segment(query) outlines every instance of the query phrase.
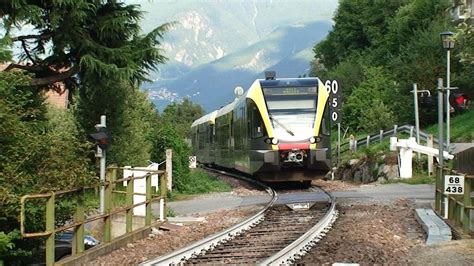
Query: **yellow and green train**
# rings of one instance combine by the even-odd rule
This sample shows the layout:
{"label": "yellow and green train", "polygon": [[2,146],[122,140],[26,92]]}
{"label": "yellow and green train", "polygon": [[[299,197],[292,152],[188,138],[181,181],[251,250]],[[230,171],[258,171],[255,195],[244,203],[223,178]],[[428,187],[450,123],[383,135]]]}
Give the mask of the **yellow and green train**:
{"label": "yellow and green train", "polygon": [[191,127],[192,146],[198,161],[203,164],[215,165],[226,168],[235,169],[241,172],[249,174],[260,180],[270,182],[302,181],[309,182],[329,170],[331,166],[330,134],[328,102],[329,94],[324,85],[318,78],[294,78],[274,79],[257,79],[246,92],[236,98],[233,102],[194,121]]}

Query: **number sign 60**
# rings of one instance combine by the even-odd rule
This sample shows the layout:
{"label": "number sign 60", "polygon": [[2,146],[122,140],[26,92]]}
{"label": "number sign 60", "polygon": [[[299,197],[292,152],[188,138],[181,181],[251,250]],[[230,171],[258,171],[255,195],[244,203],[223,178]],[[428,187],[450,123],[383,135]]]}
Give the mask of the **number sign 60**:
{"label": "number sign 60", "polygon": [[325,82],[325,86],[329,94],[330,93],[332,92],[335,95],[337,95],[339,90],[339,86],[337,80],[328,80]]}

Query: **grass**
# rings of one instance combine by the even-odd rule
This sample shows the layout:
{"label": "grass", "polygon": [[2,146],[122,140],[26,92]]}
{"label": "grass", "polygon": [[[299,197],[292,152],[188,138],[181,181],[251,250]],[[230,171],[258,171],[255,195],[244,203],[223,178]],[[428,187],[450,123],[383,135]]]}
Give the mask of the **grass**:
{"label": "grass", "polygon": [[232,190],[230,185],[222,181],[216,177],[208,174],[204,171],[200,169],[196,169],[191,171],[188,183],[185,190],[180,192],[175,192],[171,193],[170,198],[171,201],[176,200],[185,200],[190,199],[199,194],[204,194],[214,192],[228,192]]}
{"label": "grass", "polygon": [[412,185],[425,184],[431,184],[435,182],[435,181],[434,177],[427,176],[426,174],[421,173],[417,172],[413,172],[413,174],[412,178],[404,179],[400,179],[390,180],[383,182],[383,184],[400,183],[408,184]]}
{"label": "grass", "polygon": [[[474,110],[470,110],[462,114],[452,117],[451,116],[450,128],[451,142],[469,142],[473,141],[474,137]],[[427,132],[432,134],[436,136],[438,133],[438,124],[435,124],[425,129]]]}

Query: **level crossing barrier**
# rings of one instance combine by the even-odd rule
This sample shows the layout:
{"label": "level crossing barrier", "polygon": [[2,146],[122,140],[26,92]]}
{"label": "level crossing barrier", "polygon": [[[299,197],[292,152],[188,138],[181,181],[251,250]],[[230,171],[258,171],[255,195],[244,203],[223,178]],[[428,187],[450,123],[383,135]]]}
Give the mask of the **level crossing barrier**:
{"label": "level crossing barrier", "polygon": [[[112,216],[125,211],[126,221],[125,229],[127,234],[132,233],[133,213],[133,209],[138,206],[145,204],[145,226],[151,225],[152,221],[152,208],[151,204],[162,199],[166,202],[167,188],[167,175],[166,171],[160,170],[142,170],[147,172],[147,174],[139,177],[130,176],[117,179],[118,171],[128,170],[141,171],[138,169],[112,166],[107,168],[106,180],[93,186],[57,191],[53,191],[46,193],[25,195],[21,197],[20,216],[20,228],[22,237],[27,238],[42,237],[46,237],[45,250],[46,248],[46,265],[54,265],[55,259],[55,234],[69,229],[73,229],[72,247],[72,255],[80,254],[84,252],[85,224],[91,222],[99,220],[103,220],[103,238],[100,244],[110,243],[112,241]],[[41,199],[45,200],[45,230],[40,232],[27,232],[25,228],[27,228],[25,212],[27,202],[35,199]],[[105,212],[87,217],[85,211],[85,191],[88,189],[97,189],[102,186],[105,186]],[[57,197],[67,197],[70,199],[76,199],[76,204],[74,214],[70,213],[69,217],[73,217],[71,222],[56,228],[57,224],[55,210],[58,204]],[[134,193],[134,180],[146,178],[146,193]],[[152,194],[152,176],[158,174],[159,178],[160,194]],[[133,204],[133,195],[145,195],[145,201]],[[125,205],[118,204],[116,194],[125,194]],[[126,191],[121,191],[117,189],[117,184],[127,183]]]}

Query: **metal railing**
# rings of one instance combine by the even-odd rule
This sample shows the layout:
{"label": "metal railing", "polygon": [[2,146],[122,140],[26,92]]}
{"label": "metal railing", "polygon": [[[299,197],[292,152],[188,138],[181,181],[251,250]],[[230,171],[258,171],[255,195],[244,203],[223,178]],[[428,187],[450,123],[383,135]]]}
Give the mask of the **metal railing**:
{"label": "metal railing", "polygon": [[[167,176],[166,171],[160,170],[142,170],[133,168],[115,167],[107,167],[106,181],[95,186],[78,188],[74,189],[30,195],[26,195],[21,198],[20,225],[22,237],[26,238],[41,237],[46,237],[45,249],[46,255],[46,265],[54,265],[55,259],[55,234],[69,229],[73,229],[72,247],[72,255],[83,253],[85,249],[84,240],[85,224],[91,222],[99,220],[103,220],[103,230],[104,234],[101,244],[112,242],[112,216],[121,212],[125,212],[126,220],[126,234],[132,232],[133,213],[133,209],[138,206],[145,205],[145,226],[151,225],[152,219],[152,202],[164,199],[166,203],[167,187]],[[39,232],[26,232],[25,228],[26,218],[25,213],[27,201],[33,199],[46,199],[45,208],[45,231]],[[55,227],[55,217],[56,197],[60,195],[71,198],[77,196],[77,203],[73,217],[73,221],[61,227]],[[105,213],[86,217],[85,213],[84,198],[86,189],[97,188],[105,186],[105,195],[104,199]],[[143,176],[137,177],[131,176],[117,179],[117,174],[118,170],[125,170],[144,171],[148,172]],[[146,186],[146,193],[134,193],[134,181],[145,178]],[[160,195],[152,194],[152,176],[158,174],[160,178]],[[125,194],[125,206],[117,207],[114,193],[119,194]],[[133,204],[133,195],[140,195],[145,196],[145,201],[139,203]],[[125,191],[120,191],[116,190],[116,183],[126,182],[127,186]]]}
{"label": "metal railing", "polygon": [[[390,129],[380,130],[380,132],[366,136],[367,137],[357,139],[355,142],[356,147],[358,149],[364,146],[368,146],[372,143],[377,141],[381,142],[386,139],[396,136],[400,133],[406,133],[411,135],[409,136],[413,136],[416,134],[416,130],[414,126],[407,124],[400,126],[394,125],[394,127]],[[341,154],[350,150],[350,141],[341,144]],[[420,141],[427,141],[430,135],[429,133],[424,132],[420,130],[419,135],[420,137]],[[438,144],[438,139],[433,137],[433,144]],[[444,147],[447,148],[446,143],[444,143]],[[333,150],[336,151],[336,149]]]}
{"label": "metal railing", "polygon": [[[448,205],[447,216],[448,220],[453,221],[455,226],[462,226],[464,232],[469,233],[473,232],[472,227],[471,212],[474,208],[473,200],[471,196],[473,180],[474,180],[474,175],[467,175],[448,168],[442,168],[438,165],[436,169],[436,179],[435,202],[435,209],[441,216],[446,214],[445,208],[442,207],[446,200]],[[464,176],[464,189],[463,187],[464,194],[460,195],[444,194],[445,175],[460,175]]]}

